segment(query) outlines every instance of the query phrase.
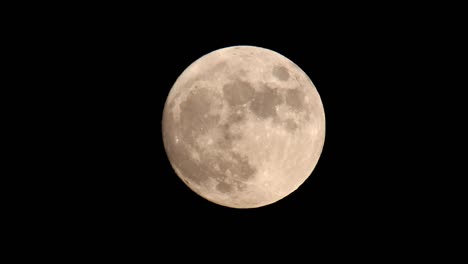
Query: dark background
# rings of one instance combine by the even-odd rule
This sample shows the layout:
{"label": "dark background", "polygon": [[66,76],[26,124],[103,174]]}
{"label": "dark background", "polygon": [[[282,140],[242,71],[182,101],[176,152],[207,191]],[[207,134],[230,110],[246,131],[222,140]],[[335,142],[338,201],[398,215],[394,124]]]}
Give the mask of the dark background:
{"label": "dark background", "polygon": [[[30,52],[37,57],[34,66],[43,70],[37,77],[48,88],[40,91],[48,99],[43,106],[48,111],[40,127],[50,140],[41,141],[52,154],[43,156],[47,161],[37,165],[52,176],[35,180],[45,187],[37,204],[40,216],[65,239],[76,237],[97,245],[133,245],[143,250],[161,245],[180,248],[205,248],[234,246],[248,251],[261,245],[271,245],[270,251],[290,245],[332,245],[341,249],[390,250],[383,245],[397,243],[400,249],[409,250],[412,244],[432,235],[426,232],[428,209],[438,200],[429,196],[425,187],[430,179],[420,171],[430,161],[422,159],[421,152],[430,151],[426,134],[417,128],[426,121],[426,103],[423,94],[432,93],[420,85],[419,65],[429,61],[421,48],[427,27],[420,20],[410,23],[413,12],[386,12],[378,8],[372,13],[353,5],[358,12],[349,12],[346,6],[339,9],[306,9],[285,4],[286,10],[245,9],[239,10],[225,7],[233,12],[212,11],[181,13],[178,9],[112,8],[87,9],[83,12],[64,12],[52,18],[44,17],[45,23],[30,25],[31,41],[37,43]],[[161,119],[165,100],[174,82],[184,69],[201,56],[214,50],[233,45],[254,45],[277,51],[296,63],[313,81],[322,99],[326,117],[326,135],[324,148],[318,164],[309,179],[294,192],[276,203],[256,209],[233,209],[211,203],[192,192],[175,174],[165,154],[161,132]],[[43,124],[53,124],[53,131]]]}

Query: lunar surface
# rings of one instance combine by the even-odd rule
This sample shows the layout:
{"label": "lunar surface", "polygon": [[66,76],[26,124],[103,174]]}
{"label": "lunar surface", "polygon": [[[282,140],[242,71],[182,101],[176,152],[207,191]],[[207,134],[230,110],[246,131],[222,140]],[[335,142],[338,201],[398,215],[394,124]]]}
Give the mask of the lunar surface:
{"label": "lunar surface", "polygon": [[203,56],[190,65],[178,78],[170,91],[163,111],[162,124],[164,146],[170,162],[177,175],[189,188],[202,197],[217,204],[234,208],[255,208],[271,204],[287,196],[297,189],[310,176],[318,161],[324,144],[325,134],[325,115],[320,97],[314,85],[307,75],[295,64],[283,55],[268,49],[251,46],[234,46],[213,51]]}

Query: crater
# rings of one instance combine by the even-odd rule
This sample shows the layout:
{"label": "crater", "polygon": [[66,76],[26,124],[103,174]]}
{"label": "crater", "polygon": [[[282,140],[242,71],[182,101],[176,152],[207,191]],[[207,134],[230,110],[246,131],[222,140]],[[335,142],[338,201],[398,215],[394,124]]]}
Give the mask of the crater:
{"label": "crater", "polygon": [[230,106],[235,106],[242,105],[248,102],[253,99],[254,90],[249,83],[244,81],[239,80],[235,80],[237,81],[230,82],[224,85],[223,87],[223,91],[224,97]]}
{"label": "crater", "polygon": [[281,98],[279,94],[277,89],[273,89],[266,86],[263,91],[256,92],[253,100],[250,105],[251,111],[259,117],[264,118],[272,117],[276,116],[276,106],[281,103]]}
{"label": "crater", "polygon": [[273,69],[272,74],[278,79],[282,81],[287,81],[289,78],[289,73],[285,66],[275,66]]}

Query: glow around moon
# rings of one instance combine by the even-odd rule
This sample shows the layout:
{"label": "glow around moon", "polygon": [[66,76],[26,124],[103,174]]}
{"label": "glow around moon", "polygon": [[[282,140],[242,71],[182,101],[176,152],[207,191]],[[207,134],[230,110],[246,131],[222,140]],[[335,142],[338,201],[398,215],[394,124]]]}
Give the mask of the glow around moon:
{"label": "glow around moon", "polygon": [[164,146],[170,162],[176,173],[190,189],[210,201],[224,206],[236,208],[253,208],[271,204],[287,196],[298,188],[311,174],[317,163],[323,148],[325,136],[325,118],[323,106],[319,95],[313,83],[297,65],[279,53],[263,48],[251,46],[234,46],[217,50],[207,54],[194,62],[181,74],[174,84],[168,96],[164,109],[162,123]]}

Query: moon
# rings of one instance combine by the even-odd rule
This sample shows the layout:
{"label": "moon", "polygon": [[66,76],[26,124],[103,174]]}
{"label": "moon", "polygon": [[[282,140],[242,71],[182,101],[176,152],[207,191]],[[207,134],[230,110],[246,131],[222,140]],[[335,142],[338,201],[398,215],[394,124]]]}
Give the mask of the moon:
{"label": "moon", "polygon": [[279,53],[265,48],[250,46],[232,46],[213,51],[201,57],[184,70],[174,83],[167,97],[162,116],[162,131],[164,147],[170,163],[179,178],[193,191],[207,200],[222,206],[237,208],[256,208],[274,203],[284,198],[300,187],[312,173],[322,152],[325,138],[325,117],[323,105],[319,93],[310,78],[293,62]]}

